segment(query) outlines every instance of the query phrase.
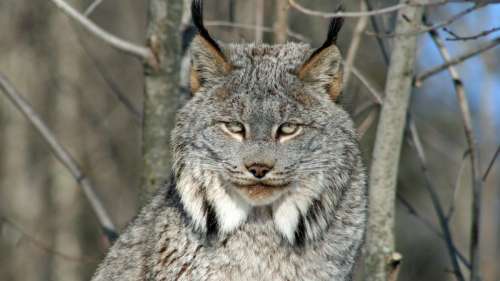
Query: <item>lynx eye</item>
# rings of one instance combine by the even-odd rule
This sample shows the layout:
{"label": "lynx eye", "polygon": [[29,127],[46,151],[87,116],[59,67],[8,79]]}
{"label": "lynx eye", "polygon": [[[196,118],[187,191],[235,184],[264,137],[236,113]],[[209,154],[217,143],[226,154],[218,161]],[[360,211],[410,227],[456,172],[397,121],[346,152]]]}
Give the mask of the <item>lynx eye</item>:
{"label": "lynx eye", "polygon": [[243,139],[245,135],[245,129],[244,125],[238,122],[234,121],[232,122],[222,122],[221,125],[222,129],[228,134],[233,137],[239,140]]}
{"label": "lynx eye", "polygon": [[302,127],[300,125],[292,123],[285,123],[278,127],[276,134],[276,138],[282,142],[283,142],[292,138],[296,136],[300,133]]}

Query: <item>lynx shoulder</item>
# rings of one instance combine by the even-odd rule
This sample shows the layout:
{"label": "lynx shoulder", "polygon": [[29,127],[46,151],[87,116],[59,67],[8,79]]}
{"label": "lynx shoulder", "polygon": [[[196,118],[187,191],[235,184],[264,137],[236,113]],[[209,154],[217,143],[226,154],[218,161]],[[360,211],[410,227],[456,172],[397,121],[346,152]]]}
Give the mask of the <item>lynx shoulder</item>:
{"label": "lynx shoulder", "polygon": [[203,24],[201,1],[195,0],[192,6],[193,22],[199,30],[191,45],[192,65],[190,78],[193,97],[178,113],[172,137],[174,160],[172,182],[161,189],[151,202],[125,231],[111,249],[92,280],[201,280],[349,280],[364,237],[367,213],[366,176],[351,119],[337,102],[342,86],[341,54],[335,44],[343,19],[332,19],[326,42],[319,49],[312,49],[306,44],[289,43],[281,45],[249,44],[222,44],[212,39]]}

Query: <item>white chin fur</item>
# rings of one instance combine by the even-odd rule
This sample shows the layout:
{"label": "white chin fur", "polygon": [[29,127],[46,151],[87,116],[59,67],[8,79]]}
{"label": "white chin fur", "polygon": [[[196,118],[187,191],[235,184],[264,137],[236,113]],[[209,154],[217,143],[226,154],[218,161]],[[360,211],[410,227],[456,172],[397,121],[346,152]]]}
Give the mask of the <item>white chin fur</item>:
{"label": "white chin fur", "polygon": [[274,223],[277,229],[290,243],[294,243],[295,237],[295,232],[297,228],[299,220],[300,213],[294,203],[286,199],[273,206],[273,217]]}

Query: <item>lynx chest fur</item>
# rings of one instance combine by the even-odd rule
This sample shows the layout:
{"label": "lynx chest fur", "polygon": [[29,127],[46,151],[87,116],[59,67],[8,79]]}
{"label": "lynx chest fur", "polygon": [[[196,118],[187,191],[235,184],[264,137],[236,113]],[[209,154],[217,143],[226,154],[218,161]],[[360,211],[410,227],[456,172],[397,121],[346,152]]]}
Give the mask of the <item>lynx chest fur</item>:
{"label": "lynx chest fur", "polygon": [[343,20],[332,19],[326,42],[315,51],[305,44],[288,43],[283,45],[228,44],[222,45],[212,39],[203,25],[201,1],[192,1],[193,21],[199,31],[192,44],[191,99],[178,113],[172,138],[174,159],[172,182],[163,187],[113,246],[92,280],[207,280],[350,280],[354,264],[364,238],[367,204],[366,177],[351,119],[337,102],[341,89],[342,74],[340,53],[334,43]]}

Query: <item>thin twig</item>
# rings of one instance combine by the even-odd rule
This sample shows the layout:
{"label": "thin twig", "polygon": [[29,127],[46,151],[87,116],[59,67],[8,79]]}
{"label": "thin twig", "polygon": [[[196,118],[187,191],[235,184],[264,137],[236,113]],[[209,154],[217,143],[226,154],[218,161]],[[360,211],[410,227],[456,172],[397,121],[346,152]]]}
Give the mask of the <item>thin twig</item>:
{"label": "thin twig", "polygon": [[[472,175],[472,183],[473,189],[472,196],[471,231],[470,252],[471,270],[470,281],[476,281],[480,280],[479,264],[479,240],[481,204],[482,181],[480,171],[480,165],[478,145],[472,127],[472,120],[468,102],[466,97],[463,83],[456,69],[452,65],[448,66],[448,70],[451,75],[457,98],[464,124],[463,123],[470,156]],[[435,31],[431,31],[430,34],[442,57],[445,62],[449,62],[451,57],[447,49],[445,48],[444,43]]]}
{"label": "thin twig", "polygon": [[[379,46],[379,48],[382,53],[384,62],[385,62],[387,66],[389,63],[389,54],[387,50],[382,37],[378,36],[376,38],[377,43]],[[370,21],[373,29],[375,33],[380,33],[384,28],[383,26],[379,26],[379,22],[376,20],[379,18],[374,17],[370,17]],[[368,10],[373,10],[373,7],[370,0],[363,0],[366,4]]]}
{"label": "thin twig", "polygon": [[143,60],[154,66],[157,64],[156,59],[154,55],[149,48],[132,43],[124,40],[104,30],[91,21],[86,17],[62,0],[50,0],[68,16],[77,22],[89,32],[97,37],[112,47],[118,50]]}
{"label": "thin twig", "polygon": [[461,36],[447,28],[446,27],[442,29],[451,36],[453,37],[449,37],[445,39],[448,41],[460,41],[475,40],[493,33],[500,31],[500,27],[496,27],[486,30],[483,31],[474,35],[466,36]]}
{"label": "thin twig", "polygon": [[372,109],[380,107],[380,105],[371,101],[368,101],[358,106],[357,107],[353,113],[352,115],[354,120],[360,116],[364,113]]}
{"label": "thin twig", "polygon": [[467,158],[470,152],[468,149],[464,154],[458,171],[457,176],[453,190],[453,194],[448,212],[446,217],[448,221],[450,221],[453,215],[455,210],[455,206],[458,194],[460,187],[461,180]]}
{"label": "thin twig", "polygon": [[366,34],[375,36],[379,37],[383,37],[390,38],[400,36],[416,36],[421,34],[426,33],[432,30],[436,30],[443,27],[447,26],[458,20],[466,15],[471,13],[487,5],[482,3],[480,4],[476,4],[463,10],[443,21],[435,24],[426,26],[420,27],[407,33],[395,33],[397,32],[389,33],[378,33],[367,31]]}
{"label": "thin twig", "polygon": [[53,133],[41,119],[26,100],[18,93],[14,87],[6,77],[0,74],[0,88],[7,97],[25,116],[37,130],[49,145],[57,159],[65,166],[83,190],[97,217],[106,236],[110,242],[117,238],[116,229],[101,201],[95,192],[95,188],[87,176],[83,173],[74,159],[59,141],[55,137]]}
{"label": "thin twig", "polygon": [[92,3],[91,3],[85,11],[83,15],[86,17],[89,17],[91,13],[93,13],[96,8],[104,1],[102,0],[96,0]]}
{"label": "thin twig", "polygon": [[493,167],[496,160],[499,157],[500,153],[500,145],[499,145],[493,157],[489,163],[488,167],[485,172],[482,178],[482,180],[484,183],[487,179],[492,167]]}
{"label": "thin twig", "polygon": [[445,213],[438,195],[434,186],[429,172],[427,168],[427,163],[424,150],[422,145],[414,121],[410,123],[410,136],[417,155],[422,172],[424,176],[425,184],[424,185],[430,196],[432,204],[436,212],[440,226],[441,226],[451,261],[454,273],[458,281],[465,281],[465,279],[458,264],[456,248],[453,241],[452,236]]}
{"label": "thin twig", "polygon": [[[397,196],[398,201],[406,208],[409,214],[413,216],[417,219],[423,224],[433,233],[437,236],[444,241],[445,241],[446,237],[435,227],[431,221],[421,214],[419,212],[414,206],[413,207],[409,201],[408,201],[398,193]],[[469,262],[463,254],[454,246],[454,250],[462,264],[468,268],[469,270],[470,268],[470,264]]]}
{"label": "thin twig", "polygon": [[308,15],[322,17],[326,18],[343,17],[345,18],[350,17],[359,17],[374,16],[388,13],[397,11],[403,8],[410,6],[416,6],[439,5],[444,4],[449,1],[425,2],[419,2],[407,1],[391,6],[375,10],[368,11],[352,12],[345,12],[341,11],[332,13],[328,13],[312,10],[304,7],[299,4],[294,0],[288,0],[290,6],[303,13]]}
{"label": "thin twig", "polygon": [[[355,118],[367,110],[373,107],[377,109],[382,105],[383,101],[381,97],[381,94],[357,68],[353,66],[350,70],[360,81],[367,89],[374,100],[373,102],[367,102],[363,107],[357,108],[355,113],[353,114],[354,118]],[[357,128],[358,134],[358,139],[360,140],[364,137],[366,132],[372,125],[376,120],[377,110],[373,110],[368,113],[368,115],[361,123]]]}
{"label": "thin twig", "polygon": [[133,118],[136,122],[136,124],[142,124],[142,114],[120,89],[116,82],[112,78],[107,72],[103,64],[97,59],[95,57],[89,49],[86,42],[82,38],[78,29],[74,28],[78,40],[87,57],[91,60],[98,72],[105,82],[109,87],[113,96],[121,103],[134,118]]}
{"label": "thin twig", "polygon": [[[351,41],[346,58],[344,62],[344,68],[345,72],[343,84],[346,86],[348,85],[351,75],[351,69],[354,64],[355,59],[360,46],[361,41],[363,32],[367,25],[368,21],[368,17],[360,17],[358,20],[356,25],[354,29]],[[363,12],[367,10],[366,2],[362,1],[360,3],[360,11]]]}
{"label": "thin twig", "polygon": [[0,230],[2,225],[3,224],[7,225],[11,228],[20,234],[21,234],[21,239],[25,239],[33,245],[39,249],[54,256],[68,261],[80,263],[93,263],[97,261],[97,258],[93,257],[86,257],[88,256],[81,257],[75,256],[61,252],[55,249],[43,242],[39,240],[34,236],[29,234],[25,231],[21,227],[11,220],[3,216],[0,216]]}
{"label": "thin twig", "polygon": [[288,21],[289,17],[288,16],[289,5],[287,0],[277,0],[276,3],[276,20],[274,26],[274,37],[275,43],[279,44],[283,44],[287,42]]}
{"label": "thin twig", "polygon": [[257,28],[255,30],[255,42],[258,43],[262,43],[263,41],[263,33],[262,28],[264,20],[264,0],[256,0],[255,3],[255,24]]}
{"label": "thin twig", "polygon": [[377,110],[371,110],[366,117],[357,128],[358,136],[358,140],[361,140],[364,136],[367,130],[369,129],[376,119],[377,115]]}
{"label": "thin twig", "polygon": [[376,90],[375,86],[368,80],[366,76],[361,73],[355,66],[351,67],[351,71],[369,91],[369,92],[374,99],[375,104],[383,104],[382,95],[380,91]]}
{"label": "thin twig", "polygon": [[454,58],[449,58],[446,62],[442,64],[427,70],[416,76],[414,84],[417,87],[421,86],[422,82],[428,78],[432,76],[445,70],[450,67],[463,62],[466,60],[493,48],[500,44],[500,36],[491,41],[475,49],[466,52]]}
{"label": "thin twig", "polygon": [[[262,26],[263,27],[258,27],[255,25],[249,24],[237,23],[222,21],[206,21],[205,24],[207,26],[221,27],[238,28],[242,29],[255,30],[259,28],[264,32],[269,33],[273,33],[274,29],[270,27]],[[311,40],[304,36],[299,33],[289,30],[287,30],[287,34],[291,37],[304,42],[310,42]]]}

